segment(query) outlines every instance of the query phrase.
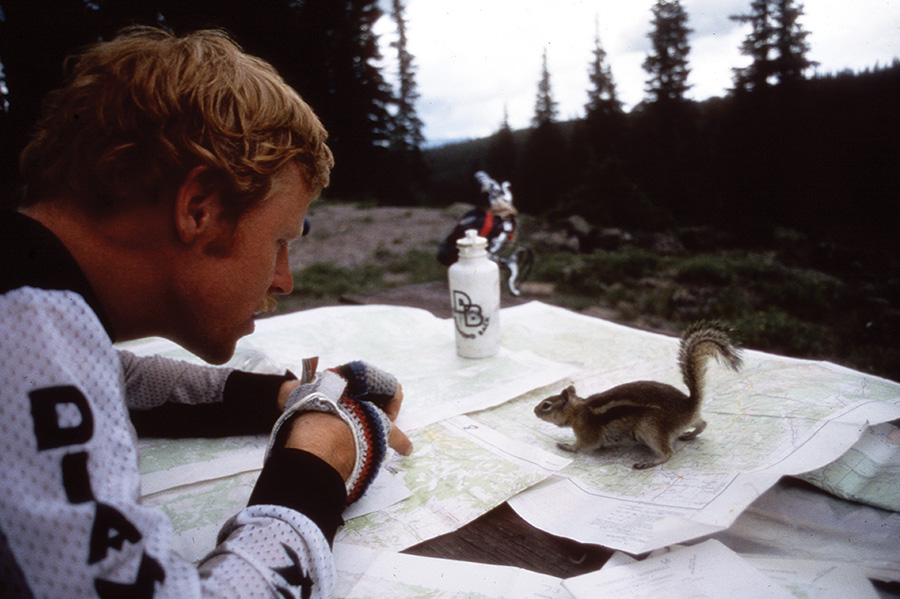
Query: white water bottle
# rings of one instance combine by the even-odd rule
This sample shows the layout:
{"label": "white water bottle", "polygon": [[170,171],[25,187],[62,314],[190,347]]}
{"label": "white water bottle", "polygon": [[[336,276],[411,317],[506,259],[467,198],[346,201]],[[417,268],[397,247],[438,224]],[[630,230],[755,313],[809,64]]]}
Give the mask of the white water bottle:
{"label": "white water bottle", "polygon": [[477,235],[477,230],[467,230],[465,237],[458,240],[459,258],[448,270],[448,275],[452,310],[456,333],[456,346],[458,355],[468,358],[482,358],[495,355],[499,351],[500,343],[499,310],[500,306],[500,279],[498,265],[487,257],[487,240]]}

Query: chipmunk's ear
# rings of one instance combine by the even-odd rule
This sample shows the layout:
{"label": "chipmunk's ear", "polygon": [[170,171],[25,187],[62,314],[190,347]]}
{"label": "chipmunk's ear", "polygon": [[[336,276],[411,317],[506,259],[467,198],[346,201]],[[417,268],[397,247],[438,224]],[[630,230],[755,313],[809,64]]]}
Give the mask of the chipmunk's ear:
{"label": "chipmunk's ear", "polygon": [[569,400],[576,396],[576,390],[574,385],[569,385],[566,389],[565,388],[561,394],[564,399]]}

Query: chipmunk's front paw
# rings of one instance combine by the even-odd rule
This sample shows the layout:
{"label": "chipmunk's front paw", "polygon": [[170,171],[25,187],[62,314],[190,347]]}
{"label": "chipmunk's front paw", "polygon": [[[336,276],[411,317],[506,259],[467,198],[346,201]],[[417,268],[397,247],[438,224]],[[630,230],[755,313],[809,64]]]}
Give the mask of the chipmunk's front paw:
{"label": "chipmunk's front paw", "polygon": [[659,464],[656,462],[651,461],[649,462],[641,462],[633,464],[633,469],[638,470],[642,470],[651,468]]}
{"label": "chipmunk's front paw", "polygon": [[662,457],[642,462],[635,463],[632,467],[637,470],[642,470],[651,468],[659,465],[668,461],[669,457]]}
{"label": "chipmunk's front paw", "polygon": [[578,451],[577,445],[573,444],[561,443],[557,443],[557,447],[565,451],[574,453]]}

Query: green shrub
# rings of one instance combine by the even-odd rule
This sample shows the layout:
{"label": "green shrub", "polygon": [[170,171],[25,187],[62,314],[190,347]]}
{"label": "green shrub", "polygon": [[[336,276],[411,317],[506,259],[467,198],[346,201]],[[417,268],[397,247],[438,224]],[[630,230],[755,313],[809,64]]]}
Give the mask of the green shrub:
{"label": "green shrub", "polygon": [[568,252],[557,251],[553,252],[539,252],[536,254],[535,261],[531,277],[533,280],[558,284],[565,284],[570,272],[580,269],[583,261],[579,255]]}
{"label": "green shrub", "polygon": [[746,314],[733,322],[742,343],[746,345],[793,356],[819,357],[831,353],[834,347],[834,340],[827,327],[803,321],[777,308],[765,311]]}
{"label": "green shrub", "polygon": [[396,257],[388,262],[384,268],[389,272],[407,274],[409,283],[422,283],[434,281],[446,280],[447,274],[447,267],[438,262],[433,253],[420,250],[411,250],[404,255]]}
{"label": "green shrub", "polygon": [[627,249],[613,252],[598,251],[591,254],[588,258],[587,267],[592,274],[604,282],[609,284],[631,280],[636,280],[653,274],[659,270],[660,258],[649,252],[639,249]]}
{"label": "green shrub", "polygon": [[767,282],[757,287],[763,302],[780,308],[787,312],[803,318],[818,321],[829,319],[844,306],[845,286],[838,280],[814,271],[795,269],[780,283]]}
{"label": "green shrub", "polygon": [[723,286],[733,284],[736,279],[734,268],[729,260],[713,255],[703,254],[686,259],[675,267],[675,280],[683,284],[704,285]]}

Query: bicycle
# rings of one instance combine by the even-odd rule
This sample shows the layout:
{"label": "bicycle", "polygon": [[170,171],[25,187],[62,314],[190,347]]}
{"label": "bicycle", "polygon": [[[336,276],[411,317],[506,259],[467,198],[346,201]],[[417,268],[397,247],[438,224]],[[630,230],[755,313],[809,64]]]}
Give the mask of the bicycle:
{"label": "bicycle", "polygon": [[458,250],[455,242],[464,236],[466,230],[473,229],[488,240],[488,257],[498,263],[505,273],[509,290],[512,295],[519,296],[518,283],[527,279],[531,272],[534,264],[534,252],[531,247],[516,241],[518,230],[517,216],[518,212],[514,206],[509,182],[498,183],[483,171],[479,171],[474,174],[481,185],[481,191],[488,194],[488,208],[479,206],[464,214],[457,222],[453,230],[440,244],[437,257],[440,262],[448,267],[458,259]]}

